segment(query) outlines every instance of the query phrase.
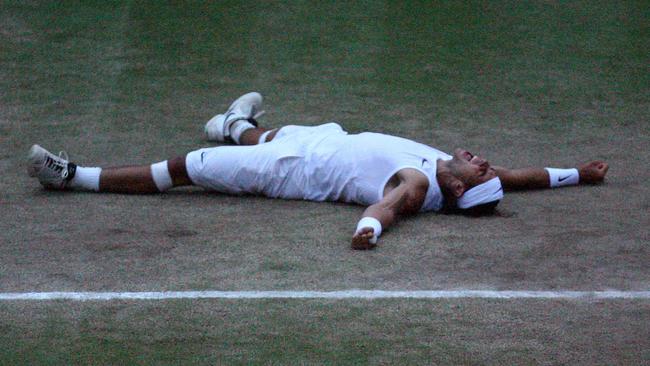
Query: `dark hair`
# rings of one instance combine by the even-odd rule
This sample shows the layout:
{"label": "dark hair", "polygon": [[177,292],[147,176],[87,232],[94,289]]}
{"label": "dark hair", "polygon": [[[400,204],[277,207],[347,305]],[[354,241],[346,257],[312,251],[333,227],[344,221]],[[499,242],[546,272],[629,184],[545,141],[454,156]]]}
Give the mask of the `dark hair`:
{"label": "dark hair", "polygon": [[469,216],[476,217],[491,215],[495,213],[496,208],[500,201],[500,200],[487,203],[478,205],[465,209],[461,209],[462,213]]}
{"label": "dark hair", "polygon": [[478,205],[465,209],[461,209],[457,207],[452,207],[448,205],[444,205],[442,212],[446,214],[457,214],[474,217],[477,217],[493,215],[495,214],[497,205],[499,204],[500,200],[496,200],[488,203]]}

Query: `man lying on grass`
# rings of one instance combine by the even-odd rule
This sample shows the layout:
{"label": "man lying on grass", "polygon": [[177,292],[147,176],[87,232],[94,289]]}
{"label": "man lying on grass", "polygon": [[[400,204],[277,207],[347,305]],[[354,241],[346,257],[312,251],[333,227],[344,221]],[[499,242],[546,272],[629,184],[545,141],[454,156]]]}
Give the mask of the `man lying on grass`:
{"label": "man lying on grass", "polygon": [[463,149],[457,149],[450,155],[431,147],[403,138],[376,133],[347,134],[336,122],[312,127],[290,125],[270,130],[259,127],[256,120],[261,114],[262,96],[254,92],[246,94],[235,100],[225,114],[215,115],[204,127],[209,141],[230,141],[242,146],[225,146],[201,149],[182,156],[150,165],[104,168],[79,166],[36,145],[30,149],[28,172],[47,188],[60,190],[69,189],[137,194],[162,192],[173,187],[194,185],[226,194],[253,194],[276,198],[322,201],[342,201],[367,206],[352,238],[352,249],[373,249],[380,234],[400,217],[427,211],[459,211],[472,215],[490,213],[503,197],[503,190],[552,188],[568,185],[602,183],[609,166],[600,160],[586,163],[575,169],[537,168],[511,169],[490,165],[488,161]]}

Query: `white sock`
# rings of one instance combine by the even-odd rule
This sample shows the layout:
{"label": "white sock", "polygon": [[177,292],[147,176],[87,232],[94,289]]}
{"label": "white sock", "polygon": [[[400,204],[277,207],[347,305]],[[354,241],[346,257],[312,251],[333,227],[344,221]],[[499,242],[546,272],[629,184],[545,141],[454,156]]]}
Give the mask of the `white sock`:
{"label": "white sock", "polygon": [[240,144],[240,140],[241,134],[245,131],[249,129],[255,128],[256,127],[246,120],[239,120],[234,123],[230,128],[230,132],[231,138],[236,142],[234,143]]}
{"label": "white sock", "polygon": [[90,190],[98,192],[99,190],[99,180],[102,169],[97,167],[81,167],[77,166],[76,171],[74,176],[67,186],[74,189],[83,190]]}
{"label": "white sock", "polygon": [[257,144],[262,144],[266,142],[266,139],[271,132],[275,130],[271,130],[264,132],[260,137]]}

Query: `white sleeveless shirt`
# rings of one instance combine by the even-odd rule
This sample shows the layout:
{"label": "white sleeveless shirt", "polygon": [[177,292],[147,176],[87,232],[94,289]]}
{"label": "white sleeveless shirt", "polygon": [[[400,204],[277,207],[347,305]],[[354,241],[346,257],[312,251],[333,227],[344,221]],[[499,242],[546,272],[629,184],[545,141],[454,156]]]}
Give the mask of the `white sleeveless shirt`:
{"label": "white sleeveless shirt", "polygon": [[[299,147],[302,163],[293,165],[288,177],[295,182],[287,187],[301,187],[300,198],[317,201],[341,201],[367,205],[371,205],[378,202],[383,198],[384,188],[391,177],[400,170],[410,168],[418,170],[428,178],[429,186],[421,211],[437,211],[443,206],[443,197],[436,177],[437,159],[450,160],[451,156],[434,148],[403,138],[377,133],[348,134],[337,124],[331,123],[306,130],[304,134],[299,132],[287,134],[286,139],[290,139],[292,145]],[[298,192],[285,192],[293,199]],[[277,143],[282,142],[284,134],[277,134],[281,136]]]}

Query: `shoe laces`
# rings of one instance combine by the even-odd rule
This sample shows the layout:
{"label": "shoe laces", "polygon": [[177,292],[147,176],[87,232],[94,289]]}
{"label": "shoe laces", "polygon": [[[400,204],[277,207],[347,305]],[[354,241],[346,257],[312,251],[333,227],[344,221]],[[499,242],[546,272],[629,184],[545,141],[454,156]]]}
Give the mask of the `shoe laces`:
{"label": "shoe laces", "polygon": [[70,172],[69,171],[69,157],[67,153],[68,152],[61,150],[63,151],[59,151],[58,156],[61,159],[65,161],[61,162],[57,162],[61,165],[62,170],[61,171],[61,178],[65,181],[68,177]]}

